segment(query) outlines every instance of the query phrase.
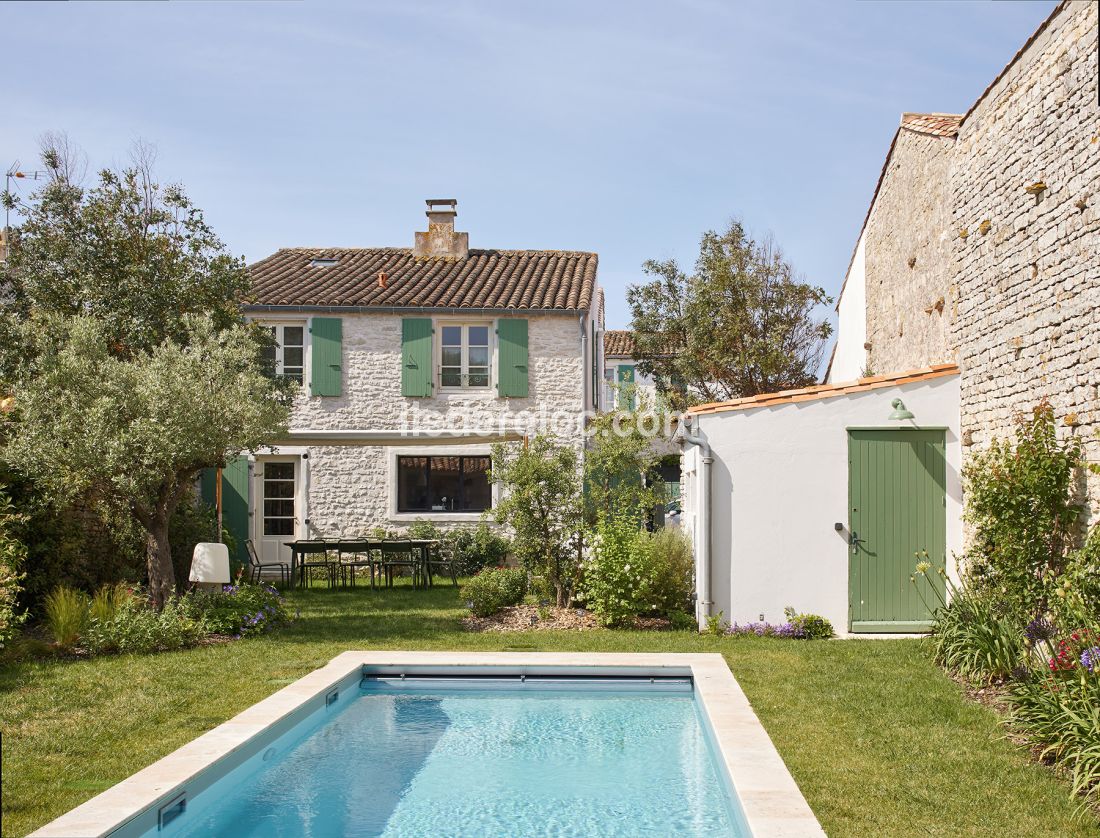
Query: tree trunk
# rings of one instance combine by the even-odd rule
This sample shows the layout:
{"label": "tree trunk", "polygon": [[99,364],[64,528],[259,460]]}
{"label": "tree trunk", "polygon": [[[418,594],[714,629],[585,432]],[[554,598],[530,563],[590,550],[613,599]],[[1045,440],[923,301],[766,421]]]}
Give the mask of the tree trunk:
{"label": "tree trunk", "polygon": [[147,534],[147,568],[151,598],[156,608],[160,611],[175,589],[175,573],[169,540],[168,517],[164,516],[154,520]]}

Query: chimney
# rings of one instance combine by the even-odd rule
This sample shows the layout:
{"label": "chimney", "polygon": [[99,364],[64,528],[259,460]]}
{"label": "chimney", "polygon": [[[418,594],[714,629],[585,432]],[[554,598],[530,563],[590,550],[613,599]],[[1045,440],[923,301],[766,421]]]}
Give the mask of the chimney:
{"label": "chimney", "polygon": [[462,259],[468,256],[468,233],[454,231],[454,220],[457,213],[457,199],[427,199],[428,232],[415,232],[413,254],[415,258]]}

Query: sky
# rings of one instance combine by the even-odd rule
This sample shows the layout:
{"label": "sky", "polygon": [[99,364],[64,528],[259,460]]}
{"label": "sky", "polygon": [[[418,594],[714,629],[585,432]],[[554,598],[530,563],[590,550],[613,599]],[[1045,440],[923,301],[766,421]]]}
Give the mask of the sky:
{"label": "sky", "polygon": [[135,139],[154,145],[161,179],[181,183],[231,250],[251,262],[288,246],[412,246],[414,230],[426,229],[424,198],[458,198],[458,228],[469,232],[470,246],[597,251],[610,329],[629,326],[625,287],[644,279],[642,261],[674,257],[690,269],[702,232],[737,218],[756,234],[773,233],[798,271],[836,297],[888,147],[903,111],[965,112],[1056,4],[1053,0],[920,2],[901,0],[544,2],[322,2],[318,0],[232,0],[225,2],[5,3],[5,79],[0,116],[0,163],[32,168],[43,131],[63,131],[86,152],[91,169],[124,164]]}

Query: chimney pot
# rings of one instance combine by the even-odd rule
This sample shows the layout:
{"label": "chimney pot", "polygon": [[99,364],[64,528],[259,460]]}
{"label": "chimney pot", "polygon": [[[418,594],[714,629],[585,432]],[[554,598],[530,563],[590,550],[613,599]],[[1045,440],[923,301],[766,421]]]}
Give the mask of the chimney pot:
{"label": "chimney pot", "polygon": [[454,228],[454,220],[457,214],[457,199],[427,199],[428,231],[415,233],[413,253],[415,258],[464,259],[468,254],[468,234],[464,232],[456,232]]}
{"label": "chimney pot", "polygon": [[378,286],[383,289],[387,287],[388,274],[384,271],[380,271],[377,276]]}

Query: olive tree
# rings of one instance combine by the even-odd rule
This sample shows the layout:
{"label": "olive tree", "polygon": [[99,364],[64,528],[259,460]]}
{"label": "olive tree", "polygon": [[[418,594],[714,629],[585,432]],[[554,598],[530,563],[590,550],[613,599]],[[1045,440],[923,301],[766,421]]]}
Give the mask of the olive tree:
{"label": "olive tree", "polygon": [[575,588],[581,554],[584,513],[579,455],[575,447],[559,444],[551,435],[539,434],[524,443],[500,443],[493,446],[491,479],[502,484],[502,497],[493,510],[496,520],[511,527],[514,533],[513,550],[529,572],[544,577],[554,590],[558,607],[568,607]]}
{"label": "olive tree", "polygon": [[152,597],[159,607],[172,592],[174,580],[168,525],[175,507],[193,486],[201,470],[243,450],[253,451],[285,432],[289,409],[285,389],[262,372],[260,347],[244,325],[218,329],[211,315],[187,315],[178,324],[180,339],[169,338],[148,349],[132,349],[122,358],[111,346],[116,337],[110,325],[91,315],[31,319],[20,328],[22,340],[35,351],[14,384],[14,409],[6,417],[0,457],[63,499],[87,494],[110,510],[130,515],[146,534],[148,578]]}

